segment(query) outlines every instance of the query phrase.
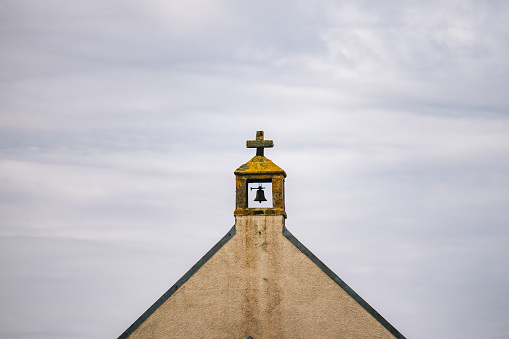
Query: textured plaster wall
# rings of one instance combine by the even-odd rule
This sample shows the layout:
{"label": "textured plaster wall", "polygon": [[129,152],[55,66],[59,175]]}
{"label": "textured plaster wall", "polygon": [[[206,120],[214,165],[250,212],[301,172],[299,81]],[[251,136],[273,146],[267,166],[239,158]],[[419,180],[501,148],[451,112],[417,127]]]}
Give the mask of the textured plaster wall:
{"label": "textured plaster wall", "polygon": [[251,335],[254,339],[270,338],[395,338],[387,330],[317,266],[291,243],[282,233],[284,216],[236,216],[236,234],[180,288],[131,334],[130,338],[229,338],[244,339]]}

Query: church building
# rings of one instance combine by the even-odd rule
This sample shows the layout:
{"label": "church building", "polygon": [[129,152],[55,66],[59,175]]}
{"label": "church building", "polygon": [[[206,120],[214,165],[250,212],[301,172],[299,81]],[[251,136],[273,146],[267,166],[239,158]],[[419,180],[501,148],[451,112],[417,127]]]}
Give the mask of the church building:
{"label": "church building", "polygon": [[264,140],[263,131],[257,131],[256,140],[247,141],[247,148],[256,148],[256,156],[235,170],[236,182],[236,195],[235,224],[222,239],[199,260],[187,273],[170,288],[121,335],[118,339],[179,338],[230,338],[234,339],[319,338],[347,338],[351,339],[390,338],[405,338],[402,334],[389,323],[351,288],[292,235],[285,225],[285,171],[264,156],[264,148],[273,147],[273,140]]}

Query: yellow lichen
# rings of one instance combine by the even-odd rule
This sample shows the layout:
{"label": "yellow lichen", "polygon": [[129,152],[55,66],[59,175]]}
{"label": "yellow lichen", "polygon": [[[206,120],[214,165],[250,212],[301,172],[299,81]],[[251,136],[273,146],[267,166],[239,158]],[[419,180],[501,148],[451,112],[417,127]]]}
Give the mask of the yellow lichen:
{"label": "yellow lichen", "polygon": [[265,174],[283,174],[284,177],[286,177],[285,171],[275,164],[269,159],[265,157],[259,156],[255,156],[250,160],[246,163],[240,166],[234,173],[237,175]]}

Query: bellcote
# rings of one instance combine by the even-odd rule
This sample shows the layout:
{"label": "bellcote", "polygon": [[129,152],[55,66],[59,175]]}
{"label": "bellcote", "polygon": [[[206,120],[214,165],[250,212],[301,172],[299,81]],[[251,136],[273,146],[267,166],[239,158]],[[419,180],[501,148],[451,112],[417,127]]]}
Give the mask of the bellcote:
{"label": "bellcote", "polygon": [[269,159],[264,156],[264,148],[273,147],[273,140],[264,140],[263,131],[258,131],[256,135],[256,140],[248,140],[246,144],[247,148],[257,148],[256,156],[235,170],[236,182],[236,207],[234,215],[282,215],[286,218],[284,194],[284,181],[286,177],[286,172]]}

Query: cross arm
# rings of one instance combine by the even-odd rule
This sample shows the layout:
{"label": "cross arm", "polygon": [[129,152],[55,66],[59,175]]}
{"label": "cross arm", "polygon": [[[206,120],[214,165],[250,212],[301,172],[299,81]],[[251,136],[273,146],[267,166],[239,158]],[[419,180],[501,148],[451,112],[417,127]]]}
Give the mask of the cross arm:
{"label": "cross arm", "polygon": [[257,148],[261,147],[265,148],[269,148],[274,146],[273,140],[247,140],[246,143],[246,147],[249,148]]}

